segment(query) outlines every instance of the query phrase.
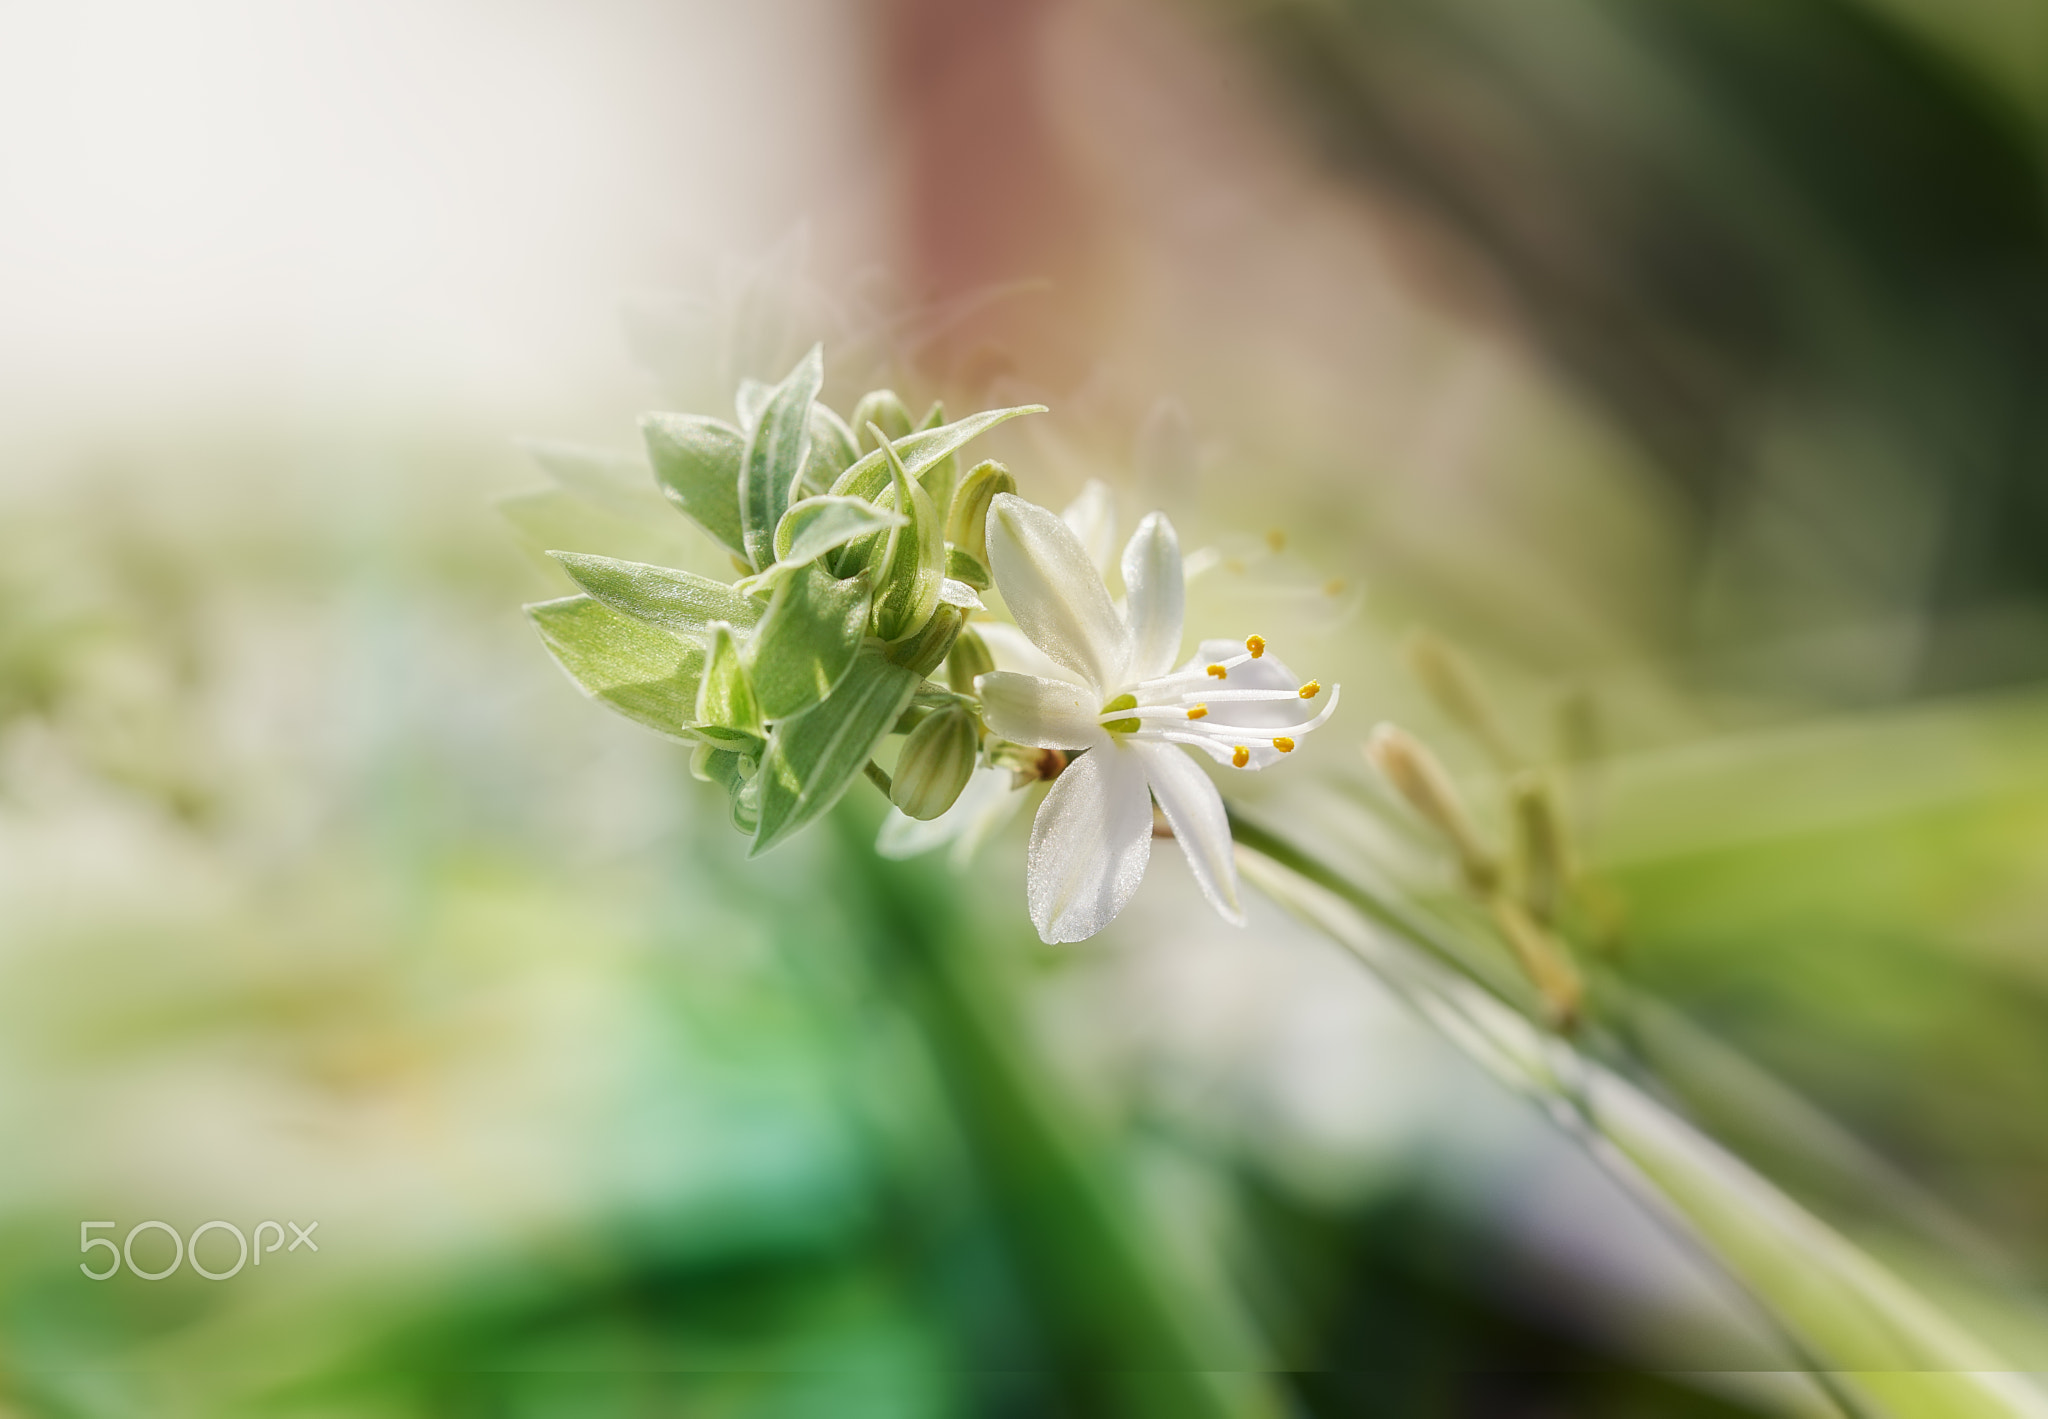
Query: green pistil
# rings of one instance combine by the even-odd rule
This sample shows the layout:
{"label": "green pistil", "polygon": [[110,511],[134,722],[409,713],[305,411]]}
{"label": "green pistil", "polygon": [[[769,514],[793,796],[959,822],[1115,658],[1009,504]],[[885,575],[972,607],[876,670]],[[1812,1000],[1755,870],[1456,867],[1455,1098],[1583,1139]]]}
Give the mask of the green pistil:
{"label": "green pistil", "polygon": [[[1135,716],[1104,722],[1103,727],[1112,733],[1132,733],[1141,729],[1141,720]],[[1134,694],[1125,693],[1108,702],[1102,709],[1105,714],[1135,708],[1138,702]]]}

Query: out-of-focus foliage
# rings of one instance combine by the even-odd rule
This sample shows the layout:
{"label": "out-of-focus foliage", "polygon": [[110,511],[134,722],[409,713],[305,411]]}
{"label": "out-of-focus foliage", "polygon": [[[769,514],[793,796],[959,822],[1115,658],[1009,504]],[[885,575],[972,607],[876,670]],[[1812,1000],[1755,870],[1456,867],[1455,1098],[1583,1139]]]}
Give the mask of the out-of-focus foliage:
{"label": "out-of-focus foliage", "polygon": [[[2039,394],[2048,330],[2048,214],[2039,195],[2048,142],[2041,9],[2023,0],[1946,6],[1859,0],[1673,0],[1516,5],[1498,0],[1272,0],[1232,14],[1233,33],[1277,72],[1276,92],[1303,117],[1339,177],[1398,194],[1458,256],[1434,255],[1436,269],[1499,285],[1504,311],[1642,447],[1676,496],[1695,593],[1666,631],[1674,650],[1746,651],[1758,637],[1788,643],[1788,652],[1748,666],[1754,683],[1858,700],[2042,674],[2048,530],[2048,413]],[[1790,648],[1860,631],[1886,644],[1794,655]]]}

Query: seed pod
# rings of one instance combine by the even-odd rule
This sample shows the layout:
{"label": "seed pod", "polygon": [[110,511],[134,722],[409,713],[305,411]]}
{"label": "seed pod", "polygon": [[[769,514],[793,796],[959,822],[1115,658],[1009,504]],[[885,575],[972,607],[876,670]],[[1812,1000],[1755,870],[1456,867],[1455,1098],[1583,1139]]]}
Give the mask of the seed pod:
{"label": "seed pod", "polygon": [[881,389],[869,392],[861,398],[850,421],[852,429],[856,431],[862,453],[872,452],[880,444],[868,428],[872,422],[892,442],[911,433],[914,426],[909,410],[902,400],[893,390]]}
{"label": "seed pod", "polygon": [[996,669],[992,654],[983,640],[970,629],[963,629],[952,646],[946,663],[949,685],[957,693],[972,696],[975,692],[975,679]]}
{"label": "seed pod", "polygon": [[1454,848],[1469,886],[1482,896],[1494,890],[1501,876],[1493,855],[1485,848],[1454,786],[1438,760],[1422,742],[1392,724],[1382,723],[1374,729],[1365,747],[1366,757],[1412,808],[1441,832]]}
{"label": "seed pod", "polygon": [[893,804],[908,816],[922,821],[937,818],[953,805],[973,773],[979,748],[979,732],[973,717],[961,706],[948,706],[929,715],[908,735],[892,781],[890,795]]}
{"label": "seed pod", "polygon": [[987,571],[986,526],[988,513],[994,497],[1000,493],[1015,493],[1017,486],[1015,478],[1000,464],[991,460],[977,465],[960,485],[953,499],[946,527],[946,540],[952,546],[946,574],[981,590],[991,585]]}

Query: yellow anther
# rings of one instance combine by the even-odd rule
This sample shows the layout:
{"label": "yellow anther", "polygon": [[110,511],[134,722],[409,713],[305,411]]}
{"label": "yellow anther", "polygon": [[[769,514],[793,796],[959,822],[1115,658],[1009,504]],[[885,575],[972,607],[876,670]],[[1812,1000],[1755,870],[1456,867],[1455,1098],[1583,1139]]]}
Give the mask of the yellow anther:
{"label": "yellow anther", "polygon": [[1233,767],[1244,768],[1249,763],[1249,750],[1244,746],[1236,746],[1233,751],[1232,758]]}
{"label": "yellow anther", "polygon": [[1268,530],[1265,536],[1265,541],[1272,552],[1277,553],[1283,551],[1286,545],[1287,537],[1285,530],[1276,528]]}
{"label": "yellow anther", "polygon": [[1296,746],[1294,739],[1287,737],[1279,737],[1272,740],[1273,747],[1282,753],[1292,752]]}
{"label": "yellow anther", "polygon": [[1207,716],[1209,712],[1207,704],[1198,704],[1187,710],[1187,719],[1192,720],[1198,720]]}
{"label": "yellow anther", "polygon": [[1320,691],[1321,687],[1319,681],[1311,680],[1299,688],[1298,695],[1304,699],[1313,699]]}
{"label": "yellow anther", "polygon": [[1220,680],[1227,679],[1227,669],[1221,664],[1212,664],[1207,667],[1207,674]]}
{"label": "yellow anther", "polygon": [[1345,588],[1345,582],[1340,578],[1332,578],[1324,584],[1323,590],[1326,595],[1333,596],[1341,594]]}
{"label": "yellow anther", "polygon": [[1263,637],[1253,634],[1246,639],[1246,647],[1253,659],[1261,658],[1266,647],[1266,643]]}

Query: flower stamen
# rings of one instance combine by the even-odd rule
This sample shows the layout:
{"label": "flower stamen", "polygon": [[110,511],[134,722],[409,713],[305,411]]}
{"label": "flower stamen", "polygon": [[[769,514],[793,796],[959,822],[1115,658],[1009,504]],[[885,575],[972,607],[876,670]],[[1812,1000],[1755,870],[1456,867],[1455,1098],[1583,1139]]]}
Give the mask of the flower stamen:
{"label": "flower stamen", "polygon": [[1312,699],[1321,691],[1320,681],[1312,679],[1300,687],[1298,694],[1302,699]]}
{"label": "flower stamen", "polygon": [[1219,680],[1227,679],[1228,672],[1226,667],[1221,663],[1208,665],[1206,673]]}
{"label": "flower stamen", "polygon": [[1273,748],[1284,754],[1291,752],[1296,748],[1295,741],[1291,738],[1282,736],[1272,739]]}
{"label": "flower stamen", "polygon": [[1261,658],[1266,647],[1266,642],[1262,636],[1255,634],[1248,636],[1246,642],[1246,647],[1253,659]]}
{"label": "flower stamen", "polygon": [[1231,761],[1234,767],[1243,768],[1249,763],[1249,751],[1245,746],[1239,745],[1234,748]]}
{"label": "flower stamen", "polygon": [[1186,717],[1190,720],[1199,720],[1207,716],[1209,712],[1207,705],[1199,703],[1186,710]]}

